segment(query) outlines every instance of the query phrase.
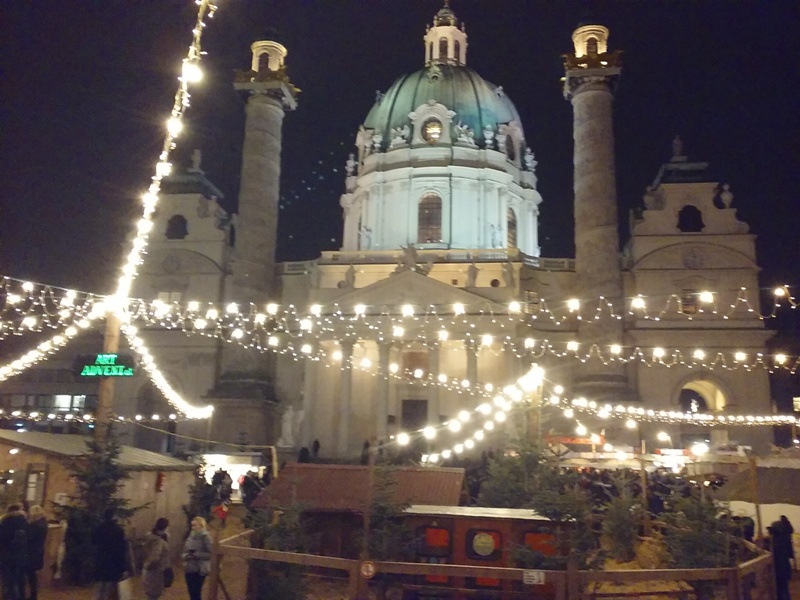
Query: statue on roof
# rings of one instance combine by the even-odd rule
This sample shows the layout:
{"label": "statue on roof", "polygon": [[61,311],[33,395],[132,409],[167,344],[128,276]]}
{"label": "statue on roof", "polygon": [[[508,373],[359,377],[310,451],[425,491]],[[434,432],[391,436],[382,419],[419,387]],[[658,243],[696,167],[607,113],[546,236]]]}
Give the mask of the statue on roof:
{"label": "statue on roof", "polygon": [[357,163],[354,153],[350,153],[345,165],[346,176],[354,176],[356,171]]}
{"label": "statue on roof", "polygon": [[683,153],[683,143],[679,135],[676,135],[672,142],[672,161],[680,160],[685,158],[685,155]]}
{"label": "statue on roof", "polygon": [[202,154],[200,149],[194,149],[192,153],[191,158],[192,165],[189,171],[196,173],[203,173],[201,168]]}

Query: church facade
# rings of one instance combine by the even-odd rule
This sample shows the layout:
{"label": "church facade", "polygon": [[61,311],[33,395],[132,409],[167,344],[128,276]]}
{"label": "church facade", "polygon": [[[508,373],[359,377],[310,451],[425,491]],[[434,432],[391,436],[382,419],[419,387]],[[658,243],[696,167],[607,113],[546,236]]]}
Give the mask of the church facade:
{"label": "church facade", "polygon": [[[659,170],[630,221],[630,241],[620,248],[613,148],[613,97],[622,69],[619,53],[608,50],[609,30],[597,24],[582,25],[572,34],[573,49],[565,58],[564,97],[573,107],[576,258],[542,257],[538,237],[538,218],[549,202],[537,191],[537,163],[516,108],[501,86],[489,82],[467,65],[467,32],[447,4],[425,31],[421,70],[399,77],[377,100],[356,133],[356,146],[347,163],[341,199],[343,246],[312,261],[275,264],[282,122],[299,98],[285,71],[286,48],[273,41],[255,42],[251,68],[238,74],[235,85],[247,99],[239,214],[227,215],[216,202],[222,195],[204,176],[198,156],[189,172],[165,178],[160,210],[133,295],[170,305],[235,306],[254,331],[290,312],[281,326],[243,340],[216,331],[206,309],[181,332],[152,320],[140,329],[170,382],[188,401],[216,406],[212,424],[179,423],[180,433],[238,443],[275,444],[295,449],[318,442],[325,456],[356,457],[364,445],[448,422],[465,410],[470,412],[537,364],[545,370],[545,395],[561,385],[563,397],[650,410],[734,415],[771,413],[768,373],[763,369],[722,368],[714,356],[758,356],[769,340],[756,304],[741,302],[740,291],[759,288],[754,237],[737,217],[730,188],[708,178],[706,164],[688,161],[676,139],[672,158]],[[772,439],[770,430],[646,423],[633,435],[618,418],[602,423],[588,416],[583,420],[612,444],[632,446],[666,429],[676,447],[704,437],[720,444],[736,441],[764,450]],[[158,412],[162,401],[141,376],[118,384],[116,401],[130,413]],[[571,436],[572,424],[555,420],[546,427]]]}

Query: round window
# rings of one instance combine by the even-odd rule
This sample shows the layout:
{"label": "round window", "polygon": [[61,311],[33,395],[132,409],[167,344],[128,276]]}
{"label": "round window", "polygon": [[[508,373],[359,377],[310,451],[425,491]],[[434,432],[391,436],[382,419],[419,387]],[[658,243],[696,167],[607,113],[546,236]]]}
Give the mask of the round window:
{"label": "round window", "polygon": [[424,140],[430,144],[434,144],[438,142],[442,135],[443,129],[442,124],[438,119],[432,118],[424,122],[421,133]]}
{"label": "round window", "polygon": [[495,543],[493,536],[487,533],[477,533],[474,537],[472,543],[473,551],[480,556],[489,556],[496,550]]}

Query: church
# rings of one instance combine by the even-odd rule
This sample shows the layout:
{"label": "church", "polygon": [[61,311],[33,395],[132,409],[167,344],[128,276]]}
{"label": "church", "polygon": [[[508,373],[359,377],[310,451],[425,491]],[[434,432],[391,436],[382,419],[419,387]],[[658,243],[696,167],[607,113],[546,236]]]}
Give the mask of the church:
{"label": "church", "polygon": [[[342,245],[310,261],[275,263],[283,122],[303,99],[287,72],[287,48],[272,39],[253,42],[250,67],[237,72],[233,84],[245,100],[246,117],[238,213],[230,216],[219,205],[222,194],[204,174],[199,152],[188,169],[165,178],[148,251],[131,295],[153,302],[136,325],[170,384],[191,404],[215,406],[211,420],[178,422],[178,434],[239,444],[276,445],[293,451],[318,445],[324,457],[357,458],[365,444],[386,443],[404,434],[420,437],[440,428],[447,434],[427,446],[441,451],[481,426],[481,409],[538,365],[545,381],[525,399],[532,407],[574,403],[587,411],[578,421],[614,447],[656,446],[656,434],[666,434],[676,449],[704,439],[713,445],[742,444],[764,452],[771,441],[771,428],[740,426],[745,416],[772,412],[768,371],[749,367],[765,350],[771,334],[760,319],[755,238],[737,215],[730,186],[710,178],[708,164],[687,159],[679,137],[673,141],[672,156],[657,172],[629,220],[629,241],[622,247],[618,231],[613,124],[615,91],[624,68],[606,27],[589,21],[575,28],[564,62],[563,97],[573,107],[575,258],[541,255],[537,222],[549,203],[538,191],[537,148],[531,148],[513,98],[469,67],[467,30],[447,1],[424,31],[418,70],[398,77],[376,100],[356,132],[341,187]],[[167,414],[172,410],[143,373],[117,382],[115,408],[120,414]],[[552,435],[575,436],[575,424],[558,414],[536,424]],[[715,428],[701,427],[676,416],[727,417]],[[651,421],[631,424],[603,413],[603,406]],[[157,447],[163,435],[137,432],[138,445]],[[520,409],[508,413],[508,420],[527,420],[527,412]]]}

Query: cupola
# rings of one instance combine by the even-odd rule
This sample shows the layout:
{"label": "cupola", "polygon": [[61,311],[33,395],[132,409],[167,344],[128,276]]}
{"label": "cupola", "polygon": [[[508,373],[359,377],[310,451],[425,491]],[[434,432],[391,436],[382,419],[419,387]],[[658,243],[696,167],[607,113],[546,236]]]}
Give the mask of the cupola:
{"label": "cupola", "polygon": [[434,17],[432,27],[429,27],[424,38],[425,50],[425,65],[434,64],[466,65],[467,43],[467,37],[463,25],[459,26],[459,22],[455,14],[449,5],[449,0],[445,0],[445,4]]}

